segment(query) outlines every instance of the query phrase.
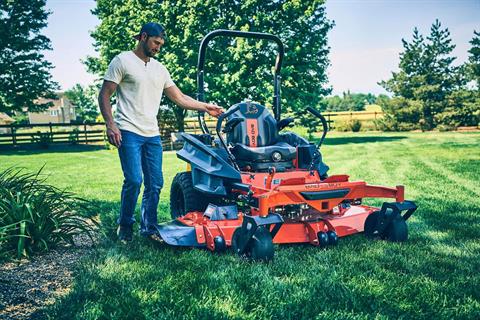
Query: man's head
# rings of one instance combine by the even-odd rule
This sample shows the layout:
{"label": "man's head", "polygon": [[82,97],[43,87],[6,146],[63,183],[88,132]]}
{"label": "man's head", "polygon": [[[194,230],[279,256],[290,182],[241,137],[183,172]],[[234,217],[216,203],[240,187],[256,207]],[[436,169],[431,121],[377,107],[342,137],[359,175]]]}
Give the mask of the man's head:
{"label": "man's head", "polygon": [[165,29],[159,23],[150,22],[143,25],[138,35],[133,37],[139,41],[138,45],[143,49],[145,55],[149,57],[154,57],[159,51],[161,47],[164,44],[166,37]]}

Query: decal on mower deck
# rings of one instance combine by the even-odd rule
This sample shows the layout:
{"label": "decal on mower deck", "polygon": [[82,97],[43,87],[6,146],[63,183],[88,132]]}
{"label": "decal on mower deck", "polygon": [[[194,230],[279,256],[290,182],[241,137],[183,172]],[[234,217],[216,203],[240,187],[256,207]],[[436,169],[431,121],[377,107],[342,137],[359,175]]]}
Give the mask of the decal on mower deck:
{"label": "decal on mower deck", "polygon": [[[272,185],[280,185],[282,180],[283,179],[272,179]],[[264,186],[266,187],[268,177],[265,177],[264,180]]]}
{"label": "decal on mower deck", "polygon": [[326,184],[324,183],[320,184],[318,183],[314,183],[312,184],[305,184],[305,188],[308,189],[316,189],[321,188],[319,189],[332,188],[336,188],[341,186],[341,184],[339,183],[330,183]]}

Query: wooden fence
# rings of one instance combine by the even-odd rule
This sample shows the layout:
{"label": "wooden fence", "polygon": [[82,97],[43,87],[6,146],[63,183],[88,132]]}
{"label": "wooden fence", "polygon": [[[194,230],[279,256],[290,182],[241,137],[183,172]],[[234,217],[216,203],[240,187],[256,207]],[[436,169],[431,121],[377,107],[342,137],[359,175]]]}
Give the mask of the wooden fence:
{"label": "wooden fence", "polygon": [[49,124],[0,125],[0,146],[11,146],[34,145],[47,146],[51,144],[77,144],[81,143],[86,144],[103,142],[105,138],[104,123],[73,124],[67,123],[47,123]]}
{"label": "wooden fence", "polygon": [[[335,129],[335,122],[342,121],[347,121],[356,119],[362,121],[373,121],[383,117],[383,112],[379,111],[374,112],[366,111],[361,111],[353,112],[346,111],[342,112],[335,112],[323,113],[323,114],[327,121],[330,130]],[[197,118],[190,118],[184,120],[185,128],[185,132],[190,132],[196,134],[202,133],[201,128],[198,123]],[[213,133],[215,132],[216,120],[212,119],[206,119],[206,123],[209,130]]]}
{"label": "wooden fence", "polygon": [[[6,125],[0,125],[0,148],[10,146],[37,145],[43,147],[47,147],[52,144],[98,144],[106,141],[105,128],[105,123],[96,123],[75,124],[65,123],[32,124],[18,125],[14,124]],[[375,112],[361,111],[359,112],[340,112],[324,113],[330,129],[335,129],[335,121],[346,121],[356,119],[363,121],[371,121],[383,116],[383,112]],[[198,134],[203,133],[196,118],[185,119],[185,131],[191,133]],[[162,137],[163,146],[164,150],[178,149],[183,143],[174,141],[171,136]],[[211,133],[215,133],[216,120],[212,118],[206,119],[206,123]]]}

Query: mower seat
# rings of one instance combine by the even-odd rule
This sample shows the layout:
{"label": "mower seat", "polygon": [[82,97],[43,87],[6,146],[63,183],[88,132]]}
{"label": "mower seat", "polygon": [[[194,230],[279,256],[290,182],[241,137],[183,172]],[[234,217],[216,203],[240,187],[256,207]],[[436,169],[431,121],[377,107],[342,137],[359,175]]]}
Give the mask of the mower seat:
{"label": "mower seat", "polygon": [[229,119],[236,118],[241,118],[245,120],[232,129],[227,135],[227,142],[234,147],[231,150],[241,167],[249,167],[255,171],[261,171],[266,170],[271,166],[281,170],[293,167],[293,161],[296,157],[296,147],[282,140],[278,132],[277,122],[268,110],[263,106],[259,104],[251,102],[245,102],[232,106],[232,108],[239,106],[239,110],[232,114]]}

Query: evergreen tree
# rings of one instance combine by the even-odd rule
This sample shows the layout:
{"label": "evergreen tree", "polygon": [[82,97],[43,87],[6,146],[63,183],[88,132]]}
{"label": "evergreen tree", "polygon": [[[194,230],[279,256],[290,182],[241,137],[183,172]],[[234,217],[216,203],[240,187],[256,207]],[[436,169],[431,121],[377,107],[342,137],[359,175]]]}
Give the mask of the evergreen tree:
{"label": "evergreen tree", "polygon": [[[423,129],[430,130],[436,126],[435,115],[441,113],[447,106],[448,98],[454,91],[460,89],[464,83],[459,68],[453,65],[455,58],[451,54],[455,46],[452,42],[447,28],[443,29],[440,23],[437,19],[430,29],[430,35],[425,38],[419,33],[417,28],[414,29],[412,42],[402,39],[404,50],[400,55],[399,72],[393,72],[391,79],[380,83],[386,90],[393,92],[394,96],[417,101],[409,106],[416,106],[420,108],[421,117],[418,121],[414,118],[409,120],[413,123],[419,123]],[[401,108],[404,104],[400,103],[395,105]]]}
{"label": "evergreen tree", "polygon": [[0,54],[0,112],[6,112],[10,114],[17,110],[25,108],[29,111],[39,111],[47,108],[49,104],[34,104],[35,99],[40,97],[51,98],[55,97],[53,90],[57,89],[58,85],[52,80],[49,72],[53,65],[45,60],[42,51],[51,49],[49,39],[39,32],[47,25],[47,18],[49,14],[45,8],[46,0],[0,0]]}
{"label": "evergreen tree", "polygon": [[468,62],[469,72],[470,79],[475,81],[477,86],[477,90],[480,90],[480,32],[474,31],[474,36],[470,42],[472,46],[468,52],[470,53]]}

